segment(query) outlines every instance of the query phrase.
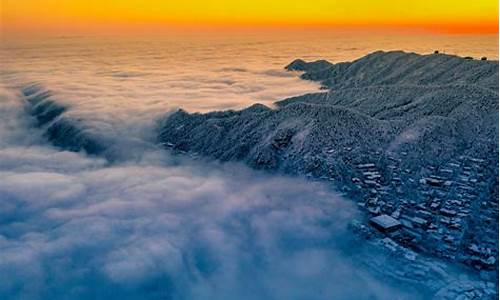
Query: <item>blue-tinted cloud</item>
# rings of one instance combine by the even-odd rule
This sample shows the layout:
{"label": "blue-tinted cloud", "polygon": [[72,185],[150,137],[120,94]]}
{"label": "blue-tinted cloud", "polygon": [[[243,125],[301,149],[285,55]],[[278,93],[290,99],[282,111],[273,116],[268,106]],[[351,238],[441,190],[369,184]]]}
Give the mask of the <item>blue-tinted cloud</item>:
{"label": "blue-tinted cloud", "polygon": [[407,298],[418,296],[405,292],[403,287],[384,282],[361,264],[351,250],[366,251],[347,229],[347,223],[358,215],[354,206],[324,185],[252,171],[241,165],[223,165],[175,159],[152,148],[145,148],[142,157],[110,164],[102,159],[55,149],[47,144],[32,121],[23,114],[22,102],[12,93],[2,91],[1,103],[0,156],[0,293],[4,299],[329,299],[333,298],[382,299],[393,296]]}

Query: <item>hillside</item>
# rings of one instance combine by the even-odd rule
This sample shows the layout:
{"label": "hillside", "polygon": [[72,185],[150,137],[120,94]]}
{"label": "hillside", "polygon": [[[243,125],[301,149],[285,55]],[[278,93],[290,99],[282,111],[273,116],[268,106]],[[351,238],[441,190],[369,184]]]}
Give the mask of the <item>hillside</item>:
{"label": "hillside", "polygon": [[[493,268],[498,258],[498,241],[492,238],[498,227],[489,223],[498,223],[498,169],[498,62],[473,60],[445,54],[421,55],[399,51],[389,52],[378,51],[351,62],[332,63],[320,61],[310,63],[300,60],[293,61],[286,69],[304,71],[302,78],[321,82],[328,90],[323,93],[309,94],[276,102],[276,109],[257,104],[243,110],[192,114],[180,109],[161,120],[158,142],[171,150],[203,155],[223,161],[242,161],[255,168],[333,180],[357,202],[367,215],[392,214],[407,226],[395,240],[409,247],[482,268]],[[482,253],[470,250],[471,245],[481,245]],[[451,215],[439,214],[440,209],[455,211]],[[490,237],[482,236],[485,231],[494,231]]]}
{"label": "hillside", "polygon": [[[418,159],[426,163],[438,164],[443,160],[466,154],[484,156],[484,145],[477,147],[479,141],[487,140],[493,148],[497,142],[498,93],[491,83],[498,81],[498,62],[474,61],[442,54],[425,56],[399,52],[376,52],[351,63],[330,64],[324,61],[309,63],[295,61],[286,68],[293,70],[305,70],[303,77],[315,78],[324,82],[333,89],[325,93],[309,94],[277,102],[277,109],[256,105],[241,111],[231,111],[202,114],[189,114],[181,110],[166,118],[162,126],[159,141],[173,143],[178,150],[197,152],[223,160],[243,160],[256,167],[300,172],[310,170],[308,159],[329,150],[342,153],[345,148],[350,148],[360,156],[368,150],[418,153]],[[475,66],[464,72],[467,65]],[[451,78],[445,74],[454,74]],[[432,139],[432,146],[427,142]]]}

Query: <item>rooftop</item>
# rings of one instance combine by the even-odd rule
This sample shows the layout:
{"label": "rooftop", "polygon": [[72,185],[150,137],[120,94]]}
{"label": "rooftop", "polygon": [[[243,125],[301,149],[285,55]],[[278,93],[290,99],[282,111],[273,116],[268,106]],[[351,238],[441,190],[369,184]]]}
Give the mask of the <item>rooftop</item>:
{"label": "rooftop", "polygon": [[400,226],[401,224],[398,220],[388,215],[383,214],[378,216],[377,216],[370,219],[370,222],[376,226],[377,227],[383,230],[389,230],[394,229]]}

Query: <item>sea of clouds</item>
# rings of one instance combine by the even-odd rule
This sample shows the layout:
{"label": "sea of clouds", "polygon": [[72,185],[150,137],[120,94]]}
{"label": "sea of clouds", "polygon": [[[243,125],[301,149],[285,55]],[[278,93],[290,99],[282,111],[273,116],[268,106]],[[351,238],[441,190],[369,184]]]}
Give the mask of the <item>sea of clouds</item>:
{"label": "sea of clouds", "polygon": [[42,131],[28,115],[17,91],[2,88],[0,95],[0,221],[0,294],[3,299],[333,299],[406,299],[419,298],[419,294],[410,294],[405,287],[386,282],[359,263],[357,255],[366,252],[363,245],[347,229],[348,222],[357,216],[355,206],[323,184],[257,172],[240,165],[211,163],[173,157],[152,146],[143,149],[142,155],[111,163],[105,159],[56,149],[45,141]]}
{"label": "sea of clouds", "polygon": [[[293,43],[208,41],[193,46],[190,41],[111,42],[69,39],[4,46],[0,93],[0,299],[333,299],[425,299],[429,289],[387,278],[385,269],[400,270],[397,260],[357,239],[348,228],[348,223],[359,217],[355,205],[324,184],[254,171],[237,164],[223,164],[173,156],[154,145],[156,119],[177,106],[196,111],[240,108],[258,101],[270,105],[281,98],[318,90],[318,84],[299,80],[296,74],[283,72],[283,65],[301,55],[291,45],[305,46],[299,40]],[[52,99],[68,107],[64,117],[81,120],[90,131],[112,144],[113,160],[66,151],[52,146],[43,135],[44,131],[28,113],[18,89],[28,82],[36,82],[53,93]],[[329,50],[318,45],[318,49],[305,49],[306,54]]]}

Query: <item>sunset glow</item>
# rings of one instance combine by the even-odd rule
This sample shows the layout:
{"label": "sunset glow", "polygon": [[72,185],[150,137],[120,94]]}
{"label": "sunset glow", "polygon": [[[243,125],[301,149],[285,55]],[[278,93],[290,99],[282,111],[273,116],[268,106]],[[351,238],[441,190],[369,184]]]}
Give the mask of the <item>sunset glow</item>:
{"label": "sunset glow", "polygon": [[346,28],[374,28],[417,29],[448,32],[467,33],[498,33],[498,2],[491,0],[468,1],[442,0],[403,1],[391,0],[368,1],[364,0],[353,1],[345,0],[255,0],[251,1],[235,0],[188,0],[184,1],[140,0],[2,0],[2,30],[6,33],[84,33],[160,31],[179,28],[194,28],[295,27]]}

